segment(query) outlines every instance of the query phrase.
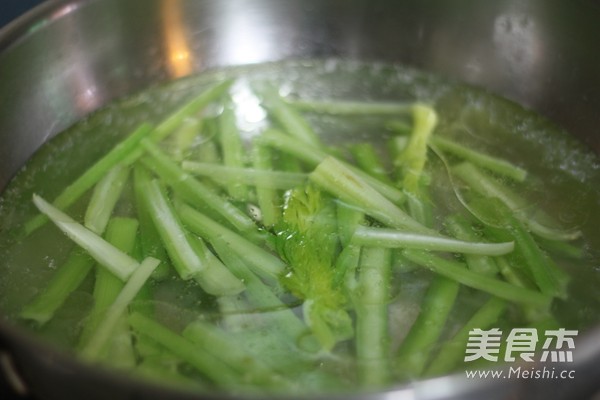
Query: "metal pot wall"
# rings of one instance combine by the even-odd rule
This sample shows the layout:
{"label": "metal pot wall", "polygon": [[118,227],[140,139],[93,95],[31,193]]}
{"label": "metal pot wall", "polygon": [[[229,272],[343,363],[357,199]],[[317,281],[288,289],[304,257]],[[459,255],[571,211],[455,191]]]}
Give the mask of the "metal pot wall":
{"label": "metal pot wall", "polygon": [[[600,7],[592,1],[514,0],[449,2],[444,0],[59,0],[48,2],[6,27],[0,36],[0,190],[40,145],[84,116],[112,100],[152,85],[215,67],[272,61],[290,58],[335,58],[384,61],[409,65],[482,86],[532,108],[562,126],[600,153],[600,73],[600,54],[597,43],[600,36]],[[0,331],[20,376],[38,397],[48,399],[196,398],[195,394],[179,394],[83,365],[34,338],[30,334],[3,322]],[[600,375],[600,335],[591,334],[579,346],[578,381],[540,384],[514,381],[477,382],[448,377],[369,397],[376,398],[540,398],[577,398],[598,391]]]}

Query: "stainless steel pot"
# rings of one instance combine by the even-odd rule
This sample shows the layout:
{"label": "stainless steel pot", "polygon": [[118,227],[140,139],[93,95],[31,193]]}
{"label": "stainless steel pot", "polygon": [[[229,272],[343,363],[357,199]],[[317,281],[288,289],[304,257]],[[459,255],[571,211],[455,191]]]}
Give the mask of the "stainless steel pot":
{"label": "stainless steel pot", "polygon": [[[591,0],[512,0],[451,2],[442,0],[51,0],[0,31],[0,190],[40,145],[84,116],[112,100],[154,84],[216,67],[297,58],[336,58],[384,61],[409,65],[482,86],[532,108],[562,126],[600,153],[600,54],[597,43],[600,36],[600,7]],[[0,364],[12,366],[30,391],[44,399],[198,398],[195,394],[174,392],[81,364],[32,337],[29,333],[2,321],[0,332],[6,352]],[[459,377],[447,377],[365,397],[376,399],[504,398],[587,398],[600,388],[600,332],[592,332],[578,344],[576,381],[525,381],[521,380],[467,381]]]}

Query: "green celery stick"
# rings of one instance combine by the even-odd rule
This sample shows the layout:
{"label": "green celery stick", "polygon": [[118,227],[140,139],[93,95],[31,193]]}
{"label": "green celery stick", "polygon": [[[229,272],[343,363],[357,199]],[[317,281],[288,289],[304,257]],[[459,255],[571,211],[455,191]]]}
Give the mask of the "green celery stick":
{"label": "green celery stick", "polygon": [[425,373],[426,376],[431,377],[449,373],[453,371],[462,361],[464,356],[469,337],[469,332],[474,329],[480,329],[485,330],[494,326],[505,311],[508,303],[493,296],[455,333],[453,337],[444,342],[440,350],[430,363]]}
{"label": "green celery stick", "polygon": [[[231,104],[227,104],[219,118],[219,136],[224,167],[243,168],[245,165],[245,151],[241,137],[237,127],[235,113]],[[237,200],[244,201],[249,198],[248,187],[242,182],[237,181],[228,184],[228,192],[230,196]]]}
{"label": "green celery stick", "polygon": [[416,250],[408,249],[403,251],[403,255],[411,261],[417,264],[449,279],[454,280],[466,286],[489,293],[503,299],[513,302],[535,306],[544,307],[548,307],[551,302],[551,298],[539,292],[515,286],[502,281],[481,275],[464,268],[463,264],[451,260],[447,260],[422,250]]}
{"label": "green celery stick", "polygon": [[[278,222],[281,217],[281,212],[282,204],[278,199],[276,190],[268,187],[270,179],[266,177],[256,179],[256,190],[258,203],[262,216],[262,222],[264,226],[269,227],[273,226]],[[252,152],[253,166],[259,171],[271,172],[273,167],[272,162],[272,156],[269,148],[258,143],[254,143]]]}
{"label": "green celery stick", "polygon": [[238,230],[247,233],[256,231],[256,227],[252,219],[232,204],[217,194],[208,187],[185,172],[167,156],[156,146],[152,142],[146,141],[142,141],[142,145],[151,157],[142,160],[145,165],[159,176],[185,198],[201,205],[205,206],[218,214]]}
{"label": "green celery stick", "polygon": [[[303,161],[312,167],[316,167],[328,157],[328,153],[318,148],[306,144],[299,140],[284,134],[274,129],[268,129],[261,135],[259,140],[263,143],[285,153],[289,154]],[[379,180],[358,168],[338,160],[339,163],[343,163],[345,167],[353,171],[353,173],[359,176],[390,201],[396,204],[401,204],[405,199],[403,192],[393,186]]]}
{"label": "green celery stick", "polygon": [[206,268],[203,257],[197,253],[191,243],[191,236],[182,226],[161,184],[156,180],[151,178],[148,173],[145,173],[141,170],[137,170],[135,178],[140,181],[135,185],[140,185],[143,201],[147,206],[152,218],[154,225],[171,260],[180,277],[185,280],[191,279]]}
{"label": "green celery stick", "polygon": [[[77,201],[85,192],[91,188],[101,179],[114,167],[130,155],[138,146],[141,140],[151,134],[153,128],[147,124],[142,124],[124,140],[118,144],[108,153],[88,169],[77,179],[63,190],[60,195],[56,197],[52,204],[59,210],[64,210]],[[26,223],[24,227],[24,231],[26,236],[36,230],[47,222],[47,217],[42,214],[33,218]]]}
{"label": "green celery stick", "polygon": [[84,249],[99,263],[105,267],[123,281],[127,280],[139,265],[137,261],[110,244],[102,238],[75,221],[70,217],[44,200],[40,197],[34,194],[33,200],[35,204],[41,212],[49,217],[56,225],[60,229],[76,243]]}
{"label": "green celery stick", "polygon": [[139,313],[133,313],[129,316],[128,320],[132,328],[139,334],[150,338],[166,348],[176,356],[190,365],[211,380],[221,386],[233,390],[241,385],[241,376],[219,358],[212,355],[185,338],[164,326],[158,322]]}
{"label": "green celery stick", "polygon": [[129,176],[129,168],[117,165],[108,172],[98,183],[95,187],[84,217],[84,226],[96,233],[102,235],[110,218],[114,208],[117,202],[120,197],[125,184]]}
{"label": "green celery stick", "polygon": [[82,349],[81,353],[85,358],[94,359],[98,357],[103,348],[109,340],[111,335],[118,324],[119,320],[124,314],[126,309],[149,278],[153,270],[157,267],[160,261],[150,257],[144,260],[134,272],[126,283],[113,303],[107,310],[103,319],[100,323],[97,330],[92,335],[87,345]]}
{"label": "green celery stick", "polygon": [[522,183],[527,177],[527,171],[505,160],[488,155],[468,147],[462,145],[449,139],[438,136],[433,136],[430,143],[443,151],[447,152],[478,165],[488,170],[515,180]]}
{"label": "green celery stick", "polygon": [[390,248],[410,248],[434,251],[442,251],[471,254],[491,256],[497,256],[506,254],[512,252],[514,248],[514,242],[493,243],[479,242],[469,242],[436,236],[431,236],[420,234],[403,232],[399,230],[380,228],[371,228],[362,226],[357,228],[352,239],[352,243],[365,246],[383,247]]}
{"label": "green celery stick", "polygon": [[389,176],[380,156],[376,151],[373,145],[367,142],[363,142],[351,146],[350,151],[358,166],[367,173],[385,183],[392,185],[393,183]]}
{"label": "green celery stick", "polygon": [[389,384],[391,377],[391,363],[389,351],[388,312],[388,303],[390,299],[391,261],[391,250],[379,248],[364,248],[360,262],[360,271],[357,290],[354,298],[356,313],[356,333],[355,342],[358,367],[358,377],[362,386],[379,388]]}
{"label": "green celery stick", "polygon": [[370,116],[383,116],[407,114],[411,111],[412,105],[410,104],[394,102],[354,101],[336,100],[296,99],[286,98],[285,101],[292,106],[302,111],[308,111],[323,114],[329,114],[339,116],[359,115]]}
{"label": "green celery stick", "polygon": [[345,165],[334,158],[329,156],[322,161],[309,177],[311,181],[348,204],[359,208],[368,215],[389,226],[401,229],[408,229],[414,232],[425,233],[436,235],[437,233],[425,227],[413,219],[377,191]]}
{"label": "green celery stick", "polygon": [[242,183],[243,182],[258,188],[273,189],[289,189],[305,183],[308,178],[308,174],[303,173],[267,170],[262,168],[241,168],[227,167],[222,165],[189,161],[183,161],[181,165],[183,170],[192,174],[208,178],[213,180],[218,184]]}
{"label": "green celery stick", "polygon": [[231,251],[235,252],[246,260],[253,271],[263,277],[273,280],[278,280],[280,275],[285,270],[285,263],[275,256],[241,236],[223,226],[190,207],[182,203],[178,208],[178,212],[184,224],[193,232],[197,234],[204,239],[211,242],[217,239],[225,241],[229,246]]}
{"label": "green celery stick", "polygon": [[440,337],[458,294],[460,284],[454,280],[448,279],[442,276],[436,276],[430,285],[421,306],[421,312],[402,343],[397,353],[396,358],[397,367],[403,377],[417,378],[422,375],[433,350]]}

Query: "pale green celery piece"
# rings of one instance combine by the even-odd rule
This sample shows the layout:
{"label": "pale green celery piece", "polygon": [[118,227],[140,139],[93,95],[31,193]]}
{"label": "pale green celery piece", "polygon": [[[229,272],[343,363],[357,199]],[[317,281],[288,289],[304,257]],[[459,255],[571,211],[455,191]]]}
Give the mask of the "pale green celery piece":
{"label": "pale green celery piece", "polygon": [[[59,210],[64,210],[77,201],[85,192],[91,188],[111,169],[118,164],[129,165],[136,161],[144,152],[138,147],[141,140],[147,137],[154,142],[159,142],[168,136],[187,117],[197,112],[224,93],[232,83],[232,80],[227,80],[217,84],[206,90],[166,118],[154,128],[148,124],[142,124],[127,137],[87,170],[56,197],[52,204]],[[42,215],[38,215],[27,222],[24,227],[25,237],[45,224],[48,220]]]}
{"label": "pale green celery piece", "polygon": [[503,278],[509,283],[513,285],[526,288],[536,290],[536,285],[529,278],[513,267],[509,261],[504,257],[499,257],[494,260],[498,269]]}
{"label": "pale green celery piece", "polygon": [[[454,215],[446,218],[445,225],[448,230],[452,235],[461,240],[473,242],[479,241],[482,238],[474,231],[472,226],[468,220],[463,216],[459,215]],[[481,255],[467,254],[465,257],[469,269],[487,276],[495,276],[498,272],[498,267],[493,258],[487,256]]]}
{"label": "pale green celery piece", "polygon": [[191,279],[206,268],[205,261],[195,250],[191,243],[191,235],[182,227],[163,187],[156,179],[152,179],[149,175],[141,170],[136,172],[135,178],[139,180],[143,200],[147,205],[151,215],[154,225],[171,260],[180,277],[185,280]]}
{"label": "pale green celery piece", "polygon": [[573,240],[581,236],[581,232],[578,230],[567,231],[560,228],[545,225],[546,221],[555,226],[559,226],[552,218],[542,211],[536,210],[536,215],[530,216],[528,210],[531,211],[531,205],[524,199],[482,171],[478,170],[475,166],[467,162],[461,164],[452,168],[452,172],[471,187],[470,188],[485,196],[498,199],[514,212],[515,216],[526,225],[532,232],[541,237],[552,240],[565,241]]}
{"label": "pale green celery piece", "polygon": [[430,137],[435,129],[438,119],[437,114],[431,106],[417,103],[412,106],[413,128],[408,144],[404,150],[394,162],[396,166],[402,169],[402,185],[404,189],[414,194],[418,194],[420,180],[426,162],[427,154],[427,145]]}
{"label": "pale green celery piece", "polygon": [[234,81],[233,79],[227,79],[208,88],[185,104],[166,118],[155,128],[150,137],[153,142],[160,142],[180,126],[185,119],[198,113],[206,106],[220,97],[228,90]]}
{"label": "pale green celery piece", "polygon": [[492,256],[497,256],[509,253],[514,250],[514,242],[493,243],[477,242],[468,242],[455,239],[405,232],[399,230],[380,228],[373,228],[361,226],[357,228],[351,242],[359,245],[366,246],[393,248],[409,248],[433,251],[441,251],[481,255]]}
{"label": "pale green celery piece", "polygon": [[492,328],[505,311],[508,303],[493,296],[455,333],[453,337],[445,341],[437,355],[433,358],[425,372],[425,376],[429,377],[438,376],[452,372],[463,360],[465,354],[465,350],[469,339],[469,333],[474,329],[486,330]]}
{"label": "pale green celery piece", "polygon": [[338,227],[338,234],[343,248],[350,244],[352,237],[357,229],[364,221],[364,213],[357,209],[341,202],[336,202],[336,215]]}
{"label": "pale green celery piece", "polygon": [[192,174],[208,178],[215,181],[219,185],[244,182],[257,188],[274,189],[281,189],[286,190],[305,183],[308,178],[308,174],[304,173],[276,171],[258,168],[255,164],[255,168],[242,168],[228,167],[218,164],[189,161],[183,161],[181,165],[183,170]]}
{"label": "pale green celery piece", "polygon": [[232,231],[185,204],[181,204],[178,208],[178,212],[184,224],[193,232],[207,241],[221,240],[227,243],[231,251],[244,258],[255,273],[272,281],[277,281],[285,269],[285,263],[277,257],[238,234]]}
{"label": "pale green celery piece", "polygon": [[117,202],[120,197],[125,184],[129,176],[129,167],[118,165],[113,168],[97,183],[95,187],[84,217],[84,226],[96,233],[102,235],[110,218],[114,208]]}
{"label": "pale green celery piece", "polygon": [[170,145],[170,153],[175,160],[180,161],[184,160],[187,156],[196,139],[201,133],[203,123],[203,119],[192,117],[187,117],[181,122],[181,126],[173,133]]}
{"label": "pale green celery piece", "polygon": [[[268,129],[258,138],[262,143],[277,149],[282,152],[289,154],[303,161],[311,167],[316,167],[330,155],[323,150],[306,144],[299,140],[284,134],[274,129]],[[404,193],[400,190],[393,186],[381,181],[358,168],[342,161],[337,161],[343,164],[355,174],[359,176],[382,195],[395,204],[401,204],[405,199]]]}
{"label": "pale green celery piece", "polygon": [[398,350],[396,357],[396,364],[401,376],[412,378],[419,378],[423,373],[433,350],[441,335],[449,315],[453,307],[461,285],[456,281],[440,276],[436,276],[430,285],[423,300],[420,313]]}
{"label": "pale green celery piece", "polygon": [[72,240],[84,249],[98,262],[123,281],[127,280],[139,265],[137,261],[110,244],[101,237],[84,227],[40,197],[34,194],[33,200],[38,209],[52,220],[60,230],[61,230]]}
{"label": "pale green celery piece", "polygon": [[262,387],[274,389],[276,388],[293,390],[298,389],[297,384],[285,379],[274,370],[257,358],[244,347],[244,343],[225,332],[207,323],[200,321],[195,321],[188,325],[183,332],[183,337],[189,340],[204,351],[220,359],[231,368],[244,375],[244,379]]}
{"label": "pale green celery piece", "polygon": [[374,218],[385,225],[400,229],[407,229],[414,232],[437,235],[437,233],[425,227],[413,219],[386,198],[345,165],[332,157],[326,157],[309,176],[310,180],[328,192],[351,205],[359,208],[368,215]]}
{"label": "pale green celery piece", "polygon": [[218,357],[214,356],[153,319],[146,317],[139,313],[133,313],[129,316],[128,321],[133,329],[140,334],[148,337],[167,349],[182,360],[189,364],[199,372],[218,385],[233,391],[240,386],[242,377],[234,370],[226,364]]}
{"label": "pale green celery piece", "polygon": [[361,101],[331,100],[297,99],[286,98],[285,101],[292,106],[303,111],[308,111],[316,113],[344,116],[356,115],[363,116],[394,116],[411,113],[412,104],[393,102]]}
{"label": "pale green celery piece", "polygon": [[366,142],[353,145],[350,147],[350,151],[354,159],[359,167],[369,174],[383,182],[392,185],[393,183],[389,176],[386,168],[382,161],[382,157],[377,153],[374,147],[371,143]]}
{"label": "pale green celery piece", "polygon": [[[219,136],[224,167],[241,168],[245,167],[245,151],[239,131],[237,127],[235,113],[230,102],[225,107],[219,118]],[[249,196],[249,188],[242,182],[239,181],[228,184],[228,192],[231,197],[240,201],[246,201]]]}
{"label": "pale green celery piece", "polygon": [[505,160],[485,154],[471,148],[462,145],[449,139],[438,136],[434,136],[431,140],[431,144],[446,152],[450,153],[458,157],[478,165],[488,170],[507,177],[519,182],[523,182],[527,176],[527,171]]}
{"label": "pale green celery piece", "polygon": [[309,330],[304,323],[292,310],[289,305],[284,303],[278,298],[273,289],[265,284],[251,271],[247,265],[247,260],[241,256],[237,255],[229,249],[227,242],[217,237],[211,243],[220,258],[231,271],[235,275],[246,284],[246,290],[245,294],[252,306],[254,310],[259,311],[263,315],[268,315],[274,325],[287,335],[292,342],[296,343],[302,335],[303,335]]}
{"label": "pale green celery piece", "polygon": [[575,260],[579,260],[583,259],[585,255],[585,251],[583,246],[565,242],[559,241],[550,240],[539,237],[536,240],[540,247],[549,252],[559,256],[570,258]]}
{"label": "pale green celery piece", "polygon": [[390,383],[392,373],[389,347],[390,339],[389,335],[388,304],[390,300],[391,272],[391,253],[390,249],[374,248],[364,248],[360,262],[360,272],[358,280],[358,285],[354,299],[356,314],[356,332],[355,341],[359,380],[362,386],[380,388]]}
{"label": "pale green celery piece", "polygon": [[251,329],[260,325],[260,320],[254,315],[252,306],[241,296],[237,295],[232,295],[228,296],[219,296],[217,299],[218,306],[221,317],[220,324],[226,332],[243,332],[247,329]]}
{"label": "pale green celery piece", "polygon": [[155,145],[149,141],[142,141],[141,144],[151,157],[142,159],[143,164],[153,171],[174,189],[178,194],[196,204],[208,208],[218,214],[227,221],[239,231],[246,233],[252,233],[256,232],[256,227],[251,218],[236,207],[230,202],[223,198],[208,187],[184,171]]}
{"label": "pale green celery piece", "polygon": [[118,323],[120,318],[124,315],[126,309],[149,278],[153,270],[159,265],[160,261],[151,257],[147,257],[139,266],[131,276],[113,303],[108,309],[104,318],[90,339],[88,343],[82,350],[81,355],[89,359],[94,359],[98,357],[103,347],[105,346]]}
{"label": "pale green celery piece", "polygon": [[335,263],[335,268],[333,281],[335,285],[343,285],[348,296],[350,298],[357,288],[358,284],[357,275],[361,253],[361,247],[350,243],[346,246],[343,249],[338,256]]}
{"label": "pale green celery piece", "polygon": [[83,281],[91,270],[94,264],[94,259],[89,256],[86,251],[76,245],[76,246],[70,253],[64,264],[60,266],[56,272],[50,279],[46,288],[41,291],[33,300],[33,301],[25,306],[19,314],[21,318],[34,321],[42,325],[49,321],[70,295]]}
{"label": "pale green celery piece", "polygon": [[[488,210],[488,213],[494,212],[496,214],[495,218],[500,218],[506,226],[507,229],[503,229],[486,226],[485,230],[487,234],[496,239],[503,240],[503,238],[509,238],[515,242],[515,252],[509,256],[511,260],[530,276],[540,290],[542,292],[550,296],[565,298],[567,285],[570,278],[567,273],[558,267],[553,260],[544,253],[539,247],[533,237],[527,230],[522,222],[502,203],[495,199],[486,202],[486,204],[491,202],[492,209]],[[484,207],[478,205],[479,212],[484,211]]]}
{"label": "pale green celery piece", "polygon": [[[120,163],[138,148],[140,141],[152,133],[152,127],[147,124],[142,124],[133,132],[98,161],[84,172],[81,176],[68,186],[56,197],[52,204],[56,208],[60,210],[64,210],[74,203],[87,191],[91,188],[111,170],[115,166]],[[47,217],[42,214],[34,217],[25,223],[24,229],[25,237],[42,226],[47,222]]]}
{"label": "pale green celery piece", "polygon": [[550,305],[552,298],[537,291],[527,289],[515,286],[500,280],[484,276],[464,268],[464,264],[436,256],[423,250],[405,249],[402,254],[409,260],[417,264],[449,279],[454,280],[466,286],[489,293],[498,297],[509,301],[533,306],[546,307]]}
{"label": "pale green celery piece", "polygon": [[[255,180],[258,205],[261,211],[262,221],[263,225],[267,227],[272,227],[281,219],[281,205],[276,190],[268,186],[271,181],[268,177],[257,177]],[[257,171],[266,172],[273,172],[273,163],[271,149],[262,145],[258,141],[253,144],[252,154],[253,164]]]}
{"label": "pale green celery piece", "polygon": [[198,282],[204,291],[215,296],[230,296],[238,294],[246,289],[243,282],[232,274],[227,268],[208,248],[202,239],[190,235],[190,243],[198,256],[201,257],[203,264],[206,267],[194,275],[194,279]]}
{"label": "pale green celery piece", "polygon": [[[83,348],[87,345],[103,319],[107,310],[115,300],[125,284],[122,281],[105,268],[98,266],[95,270],[95,278],[93,294],[94,302],[93,306],[86,320],[79,338],[79,348]],[[131,255],[134,249],[139,225],[137,220],[129,218],[114,217],[109,221],[105,236],[107,241],[121,251]],[[121,333],[123,329],[119,329],[116,333]],[[122,359],[127,357],[125,351]]]}
{"label": "pale green celery piece", "polygon": [[[391,139],[394,141],[397,139],[404,139],[404,141],[398,142],[399,146],[394,149],[397,153],[395,154],[397,155],[405,148],[408,142],[408,137],[412,131],[412,125],[408,121],[400,120],[391,120],[386,123],[386,128],[391,131],[398,134]],[[390,147],[395,147],[394,145]]]}
{"label": "pale green celery piece", "polygon": [[152,277],[157,280],[161,280],[167,277],[170,271],[170,262],[166,251],[162,243],[161,238],[154,224],[149,206],[146,201],[146,197],[144,184],[144,178],[137,176],[145,173],[142,166],[136,165],[134,168],[134,175],[133,184],[135,200],[135,208],[140,227],[139,239],[140,252],[145,256],[151,256],[160,260],[161,263],[155,270]]}
{"label": "pale green celery piece", "polygon": [[433,208],[426,185],[421,183],[416,194],[405,190],[406,200],[406,206],[408,210],[408,214],[415,220],[425,226],[430,227],[434,225]]}
{"label": "pale green celery piece", "polygon": [[287,104],[277,91],[275,87],[270,86],[263,89],[258,94],[262,101],[263,106],[271,117],[288,133],[302,142],[317,148],[321,148],[322,144],[317,135],[304,118],[294,108]]}

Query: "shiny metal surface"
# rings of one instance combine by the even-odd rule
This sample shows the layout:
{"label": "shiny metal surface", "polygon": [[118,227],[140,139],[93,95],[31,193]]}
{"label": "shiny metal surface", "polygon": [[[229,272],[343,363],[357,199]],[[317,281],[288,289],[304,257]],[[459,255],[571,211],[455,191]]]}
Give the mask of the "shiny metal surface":
{"label": "shiny metal surface", "polygon": [[[0,189],[43,142],[109,101],[152,85],[215,67],[272,61],[288,58],[335,58],[385,61],[406,64],[482,86],[536,110],[561,125],[600,153],[600,54],[597,43],[600,36],[600,8],[594,1],[512,0],[451,2],[444,0],[59,0],[47,3],[5,28],[0,35]],[[4,333],[18,350],[25,376],[32,379],[50,369],[55,371],[34,384],[49,398],[109,398],[160,398],[168,392],[131,385],[128,381],[85,368],[50,351],[40,353],[27,336],[8,328]],[[597,388],[600,380],[599,335],[590,336],[585,369],[575,387],[555,382],[542,386],[520,382],[468,382],[447,378],[390,393],[371,396],[378,399],[449,398],[510,398],[519,394],[524,398],[578,398]],[[57,381],[65,383],[56,392]],[[112,379],[108,386],[103,379]],[[76,382],[66,383],[75,376]]]}

